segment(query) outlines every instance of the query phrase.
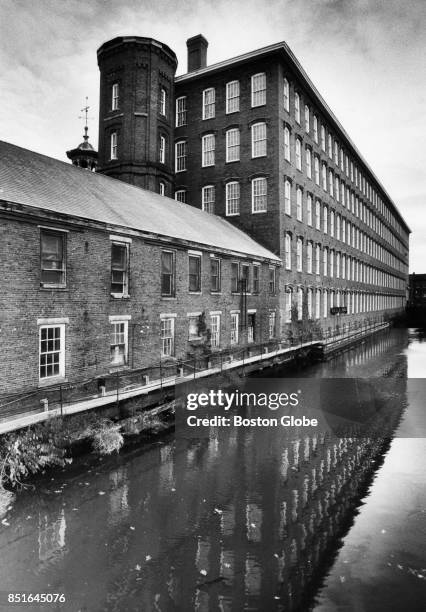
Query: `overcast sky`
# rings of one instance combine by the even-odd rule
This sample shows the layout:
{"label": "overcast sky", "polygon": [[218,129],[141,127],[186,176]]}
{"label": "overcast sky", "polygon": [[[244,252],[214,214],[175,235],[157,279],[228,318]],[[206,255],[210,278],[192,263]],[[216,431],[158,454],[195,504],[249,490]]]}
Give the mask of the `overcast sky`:
{"label": "overcast sky", "polygon": [[84,105],[85,96],[89,96],[90,114],[89,130],[91,143],[97,146],[99,78],[95,51],[104,42],[117,35],[136,35],[154,37],[167,44],[176,52],[179,61],[178,74],[186,72],[186,39],[198,33],[204,34],[209,41],[208,64],[212,63],[283,40],[287,42],[320,92],[391,196],[411,228],[410,270],[426,274],[426,130],[426,0],[202,0],[0,0],[0,139],[61,159],[66,160],[65,151],[76,146],[82,140],[83,122],[78,118]]}

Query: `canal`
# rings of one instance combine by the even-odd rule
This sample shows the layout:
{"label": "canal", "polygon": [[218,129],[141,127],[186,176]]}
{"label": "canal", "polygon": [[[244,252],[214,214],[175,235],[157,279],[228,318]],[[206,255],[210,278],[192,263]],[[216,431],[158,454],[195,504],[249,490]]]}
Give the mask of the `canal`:
{"label": "canal", "polygon": [[[32,487],[0,501],[0,611],[21,609],[108,612],[273,611],[360,612],[419,611],[424,609],[426,577],[424,546],[426,531],[424,472],[426,437],[424,410],[426,365],[426,339],[416,330],[391,329],[324,363],[314,365],[290,376],[315,379],[374,379],[388,394],[385,435],[380,434],[383,423],[383,406],[375,411],[362,435],[353,426],[350,435],[294,432],[290,434],[282,428],[212,428],[206,436],[189,438],[172,434],[148,446],[128,449],[106,460],[87,455],[72,466],[37,479]],[[5,603],[7,593],[64,593],[66,603],[19,607]],[[339,381],[342,407],[350,403]],[[274,371],[273,377],[289,376],[287,371]]]}

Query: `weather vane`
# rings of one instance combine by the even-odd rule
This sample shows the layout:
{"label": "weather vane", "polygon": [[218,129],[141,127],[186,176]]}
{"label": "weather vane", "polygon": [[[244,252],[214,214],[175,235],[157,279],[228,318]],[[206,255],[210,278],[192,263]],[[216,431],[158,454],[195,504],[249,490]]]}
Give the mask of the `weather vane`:
{"label": "weather vane", "polygon": [[79,119],[84,119],[85,121],[85,125],[87,128],[89,119],[88,116],[88,112],[90,108],[90,107],[88,104],[88,98],[86,95],[85,101],[86,99],[86,104],[81,110],[84,114],[84,116],[79,116]]}

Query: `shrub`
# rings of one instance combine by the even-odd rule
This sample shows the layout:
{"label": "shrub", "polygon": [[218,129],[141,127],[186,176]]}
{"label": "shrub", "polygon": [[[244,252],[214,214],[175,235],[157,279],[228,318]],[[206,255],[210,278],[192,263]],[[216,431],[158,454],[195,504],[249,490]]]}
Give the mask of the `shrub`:
{"label": "shrub", "polygon": [[123,445],[124,441],[122,433],[120,431],[122,425],[116,424],[107,419],[101,419],[90,427],[90,433],[94,450],[102,455],[107,455],[117,451],[117,454]]}

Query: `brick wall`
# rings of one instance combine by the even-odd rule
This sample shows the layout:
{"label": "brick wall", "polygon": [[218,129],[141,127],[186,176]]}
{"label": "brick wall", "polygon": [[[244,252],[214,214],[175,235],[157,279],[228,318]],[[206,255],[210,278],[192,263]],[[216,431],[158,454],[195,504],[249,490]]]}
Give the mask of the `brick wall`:
{"label": "brick wall", "polygon": [[[215,295],[210,293],[210,252],[202,250],[202,290],[200,294],[191,294],[188,290],[188,253],[185,247],[172,247],[176,254],[176,298],[161,298],[160,261],[162,245],[151,243],[133,234],[130,246],[130,281],[128,298],[115,298],[111,296],[111,234],[120,234],[117,230],[110,232],[92,227],[78,227],[40,220],[40,225],[67,230],[67,286],[63,289],[46,289],[40,286],[40,230],[38,223],[4,218],[0,228],[0,257],[4,263],[0,302],[1,324],[2,366],[0,374],[0,393],[10,393],[37,387],[39,383],[39,340],[38,319],[69,318],[66,327],[66,377],[71,383],[110,372],[110,315],[130,315],[129,328],[129,366],[136,368],[149,366],[160,361],[160,313],[175,313],[175,357],[184,358],[192,351],[188,342],[188,313],[198,312],[205,313],[207,326],[210,326],[210,311],[221,311],[221,348],[226,348],[230,342],[230,310],[241,309],[241,295],[231,293],[231,262],[240,259],[217,253],[222,262],[222,292]],[[257,340],[268,340],[268,310],[277,308],[277,297],[268,294],[268,263],[262,262],[260,294],[247,296],[247,309],[257,309]]]}

